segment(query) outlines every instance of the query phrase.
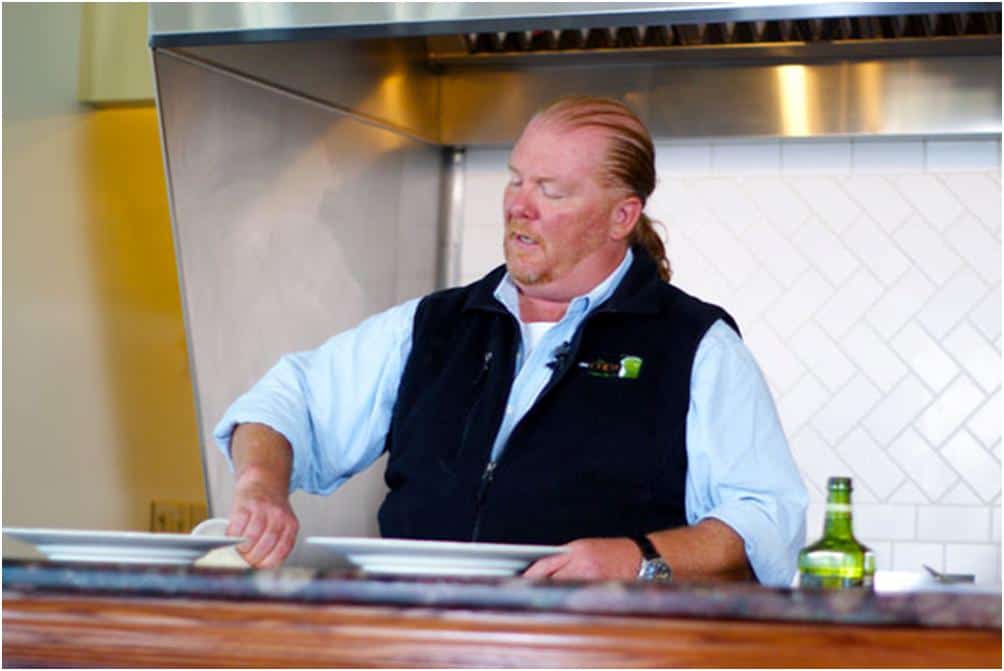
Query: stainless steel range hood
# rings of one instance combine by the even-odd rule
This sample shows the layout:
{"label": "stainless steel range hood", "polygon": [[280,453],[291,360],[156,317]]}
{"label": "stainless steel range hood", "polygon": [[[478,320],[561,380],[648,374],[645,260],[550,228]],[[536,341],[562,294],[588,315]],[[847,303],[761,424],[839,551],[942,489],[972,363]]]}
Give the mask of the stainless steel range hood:
{"label": "stainless steel range hood", "polygon": [[287,3],[253,5],[223,4],[158,4],[151,7],[151,44],[156,50],[346,111],[429,142],[448,145],[507,144],[536,107],[558,95],[586,90],[631,100],[659,137],[778,136],[1000,132],[1000,3],[811,3],[797,4],[709,3]]}
{"label": "stainless steel range hood", "polygon": [[[657,140],[718,137],[792,137],[1001,133],[1001,8],[997,3],[713,3],[152,3],[150,35],[183,302],[211,510],[216,515],[228,513],[232,479],[210,436],[214,424],[228,406],[286,352],[307,349],[379,310],[451,282],[467,146],[508,146],[534,110],[562,94],[587,93],[623,98],[646,119]],[[379,466],[337,491],[333,501],[295,495],[304,534],[374,535],[374,511],[383,491]]]}

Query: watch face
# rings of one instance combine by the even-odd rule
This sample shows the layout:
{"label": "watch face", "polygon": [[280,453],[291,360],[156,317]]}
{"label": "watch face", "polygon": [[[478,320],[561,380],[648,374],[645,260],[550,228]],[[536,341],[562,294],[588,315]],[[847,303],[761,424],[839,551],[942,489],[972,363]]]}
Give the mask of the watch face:
{"label": "watch face", "polygon": [[660,558],[643,561],[639,575],[640,580],[659,582],[667,582],[671,581],[672,571],[666,562]]}

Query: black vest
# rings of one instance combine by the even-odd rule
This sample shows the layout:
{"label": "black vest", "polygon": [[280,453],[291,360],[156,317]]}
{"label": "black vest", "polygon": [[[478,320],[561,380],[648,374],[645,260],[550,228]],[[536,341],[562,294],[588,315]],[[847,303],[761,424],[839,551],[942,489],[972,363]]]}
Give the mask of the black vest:
{"label": "black vest", "polygon": [[[614,294],[585,319],[564,353],[558,352],[550,381],[512,433],[498,462],[489,467],[489,456],[513,384],[520,334],[516,320],[492,295],[506,271],[501,266],[473,284],[434,293],[420,301],[414,320],[412,349],[402,377],[386,444],[389,455],[385,479],[390,490],[379,512],[380,531],[385,537],[496,542],[560,544],[579,538],[625,536],[685,525],[686,425],[692,364],[700,340],[716,319],[723,319],[738,332],[735,322],[722,309],[703,302],[660,280],[653,262],[642,249],[634,249],[634,261]],[[616,377],[617,363],[628,354],[643,359],[638,378]],[[599,362],[614,364],[605,375]]]}

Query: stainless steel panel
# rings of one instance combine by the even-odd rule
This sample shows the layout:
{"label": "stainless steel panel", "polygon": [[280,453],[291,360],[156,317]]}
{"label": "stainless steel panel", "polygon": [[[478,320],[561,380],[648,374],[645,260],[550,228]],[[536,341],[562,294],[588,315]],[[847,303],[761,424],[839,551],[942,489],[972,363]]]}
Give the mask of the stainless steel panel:
{"label": "stainless steel panel", "polygon": [[[435,282],[438,209],[440,182],[441,150],[311,103],[297,100],[158,51],[155,62],[174,217],[176,243],[206,465],[209,496],[214,515],[228,513],[233,481],[211,438],[211,429],[229,403],[253,384],[283,353],[315,347],[332,335],[405,298],[432,290]],[[307,534],[374,535],[375,509],[384,492],[379,466],[357,477],[328,500],[297,493],[293,500]]]}
{"label": "stainless steel panel", "polygon": [[599,2],[591,3],[386,2],[357,3],[151,3],[150,24],[152,46],[167,46],[329,38],[349,36],[362,37],[411,36],[501,30],[596,27],[658,23],[668,24],[904,14],[931,14],[947,12],[1000,11],[998,3],[845,2],[841,3],[669,2],[633,3]]}
{"label": "stainless steel panel", "polygon": [[327,104],[332,107],[389,128],[431,142],[437,142],[439,137],[439,79],[427,68],[424,39],[386,39],[364,40],[342,40],[179,48],[179,53],[285,91],[292,92]]}
{"label": "stainless steel panel", "polygon": [[1001,62],[999,56],[827,62],[808,64],[731,64],[678,66],[661,64],[519,68],[477,67],[449,68],[442,76],[442,142],[452,145],[510,145],[534,111],[560,95],[583,92],[620,98],[632,105],[649,125],[654,136],[662,139],[735,136],[804,137],[808,136],[882,134],[899,135],[1001,133]]}

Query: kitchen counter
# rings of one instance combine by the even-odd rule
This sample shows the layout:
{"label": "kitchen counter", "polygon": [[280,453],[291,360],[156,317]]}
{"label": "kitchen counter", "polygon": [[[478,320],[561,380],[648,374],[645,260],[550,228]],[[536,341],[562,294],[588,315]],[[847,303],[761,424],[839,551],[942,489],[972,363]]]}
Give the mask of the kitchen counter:
{"label": "kitchen counter", "polygon": [[350,570],[283,569],[271,571],[177,567],[66,564],[5,559],[3,566],[3,647],[5,664],[171,666],[340,666],[736,666],[1001,666],[1001,594],[967,588],[907,593],[814,592],[731,583],[649,585],[632,583],[540,582],[516,578],[427,578],[366,576]]}

